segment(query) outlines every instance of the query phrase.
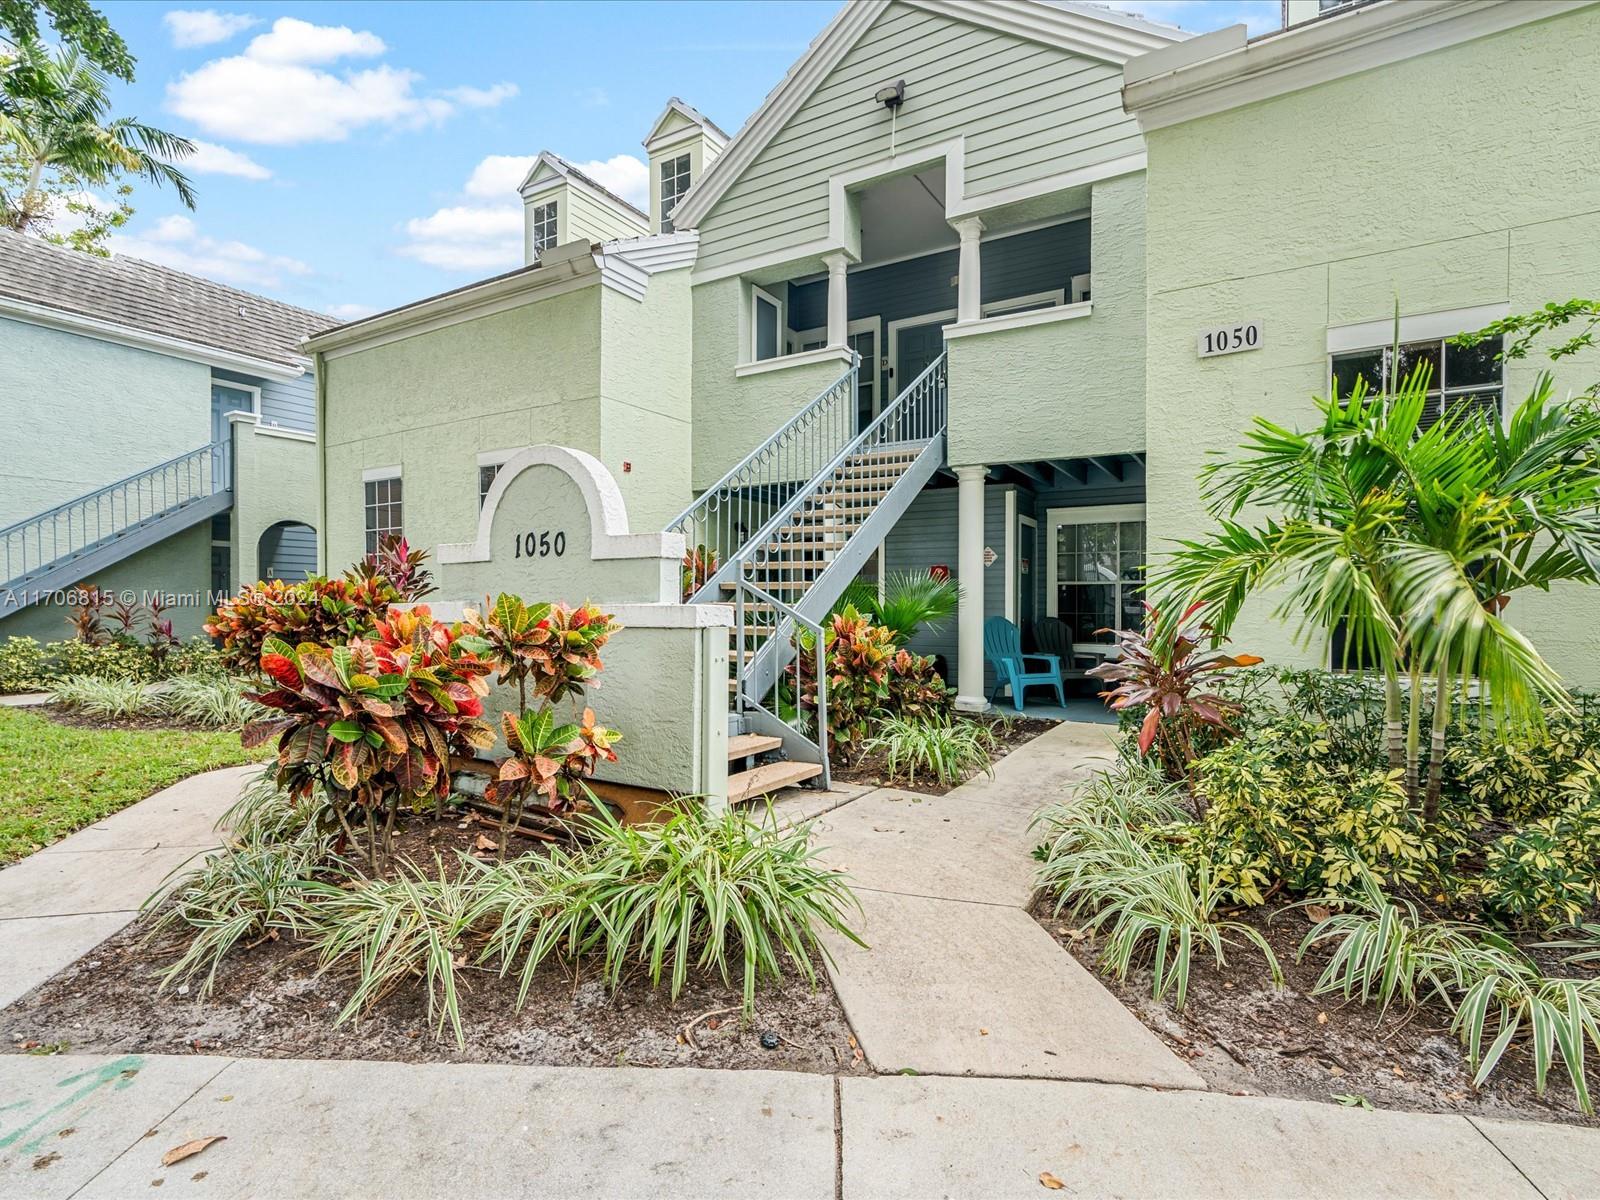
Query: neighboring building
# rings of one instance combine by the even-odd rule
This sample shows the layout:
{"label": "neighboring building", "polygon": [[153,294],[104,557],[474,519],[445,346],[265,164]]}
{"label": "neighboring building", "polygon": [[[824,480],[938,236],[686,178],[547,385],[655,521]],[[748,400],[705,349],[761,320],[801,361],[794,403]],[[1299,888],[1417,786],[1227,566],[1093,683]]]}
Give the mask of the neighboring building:
{"label": "neighboring building", "polygon": [[301,342],[333,319],[137,259],[97,257],[0,231],[0,450],[0,638],[24,634],[51,641],[68,635],[67,612],[56,594],[81,583],[135,597],[165,596],[176,633],[196,636],[215,595],[265,575],[301,576],[317,567],[318,488],[316,470],[314,380]]}
{"label": "neighboring building", "polygon": [[[676,99],[650,131],[651,215],[631,210],[554,155],[541,155],[523,188],[529,231],[526,267],[311,339],[325,383],[323,436],[329,561],[343,561],[397,529],[422,546],[467,541],[495,467],[517,446],[550,442],[593,453],[620,482],[634,530],[673,528],[721,557],[699,601],[745,600],[734,639],[736,726],[781,735],[791,758],[805,758],[807,739],[762,707],[790,640],[754,586],[814,622],[855,577],[945,569],[964,586],[960,621],[917,646],[944,655],[963,707],[982,707],[993,681],[984,661],[984,619],[1003,615],[1080,671],[1110,652],[1106,632],[1142,620],[1144,564],[1171,538],[1200,530],[1195,478],[1209,449],[1234,447],[1253,414],[1299,421],[1331,376],[1381,344],[1398,295],[1407,342],[1438,341],[1501,313],[1594,291],[1600,183],[1590,65],[1600,59],[1600,10],[1584,3],[1377,0],[1310,11],[1290,0],[1287,30],[1246,43],[1242,27],[1200,38],[1111,9],[1081,3],[857,0],[839,12],[733,139]],[[1530,628],[1572,680],[1599,683],[1590,620],[1553,618],[1567,599],[1525,606]],[[1260,351],[1198,358],[1201,331],[1255,319],[1265,332]],[[1253,613],[1237,636],[1280,663],[1319,660]],[[1506,372],[1510,396],[1526,388],[1534,364]],[[1494,382],[1474,377],[1462,386],[1480,402]],[[1565,377],[1590,382],[1593,362],[1572,364]],[[1457,399],[1446,350],[1445,405]]]}
{"label": "neighboring building", "polygon": [[[1539,352],[1503,365],[1441,343],[1503,315],[1596,293],[1600,277],[1600,9],[1590,4],[1518,0],[1512,3],[1375,3],[1339,7],[1317,20],[1246,42],[1242,27],[1222,30],[1129,64],[1125,97],[1146,138],[1149,326],[1146,344],[1149,533],[1153,550],[1204,529],[1195,471],[1207,451],[1232,449],[1251,415],[1307,425],[1333,376],[1347,387],[1358,370],[1374,382],[1399,309],[1403,353],[1433,362],[1445,406],[1473,396],[1514,407],[1549,363]],[[1600,686],[1600,595],[1571,584],[1549,593],[1523,591],[1506,612],[1570,682]],[[1234,635],[1236,644],[1280,663],[1325,664],[1322,647],[1297,647],[1263,601],[1247,610]],[[1204,331],[1259,321],[1258,349],[1200,358],[1196,342]],[[1600,380],[1600,352],[1590,352],[1554,366],[1561,389],[1582,389]]]}

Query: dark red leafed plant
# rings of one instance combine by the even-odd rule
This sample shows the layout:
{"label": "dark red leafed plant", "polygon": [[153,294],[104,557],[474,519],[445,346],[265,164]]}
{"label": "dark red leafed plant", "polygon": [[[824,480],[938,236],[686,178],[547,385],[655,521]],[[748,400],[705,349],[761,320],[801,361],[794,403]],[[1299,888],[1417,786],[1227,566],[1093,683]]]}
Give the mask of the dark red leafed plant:
{"label": "dark red leafed plant", "polygon": [[1250,654],[1231,655],[1217,648],[1218,639],[1209,625],[1192,620],[1202,606],[1194,603],[1182,615],[1172,632],[1162,631],[1157,610],[1147,605],[1144,629],[1113,631],[1118,646],[1119,657],[1089,670],[1088,675],[1114,685],[1101,693],[1114,712],[1144,711],[1137,739],[1140,754],[1156,753],[1166,776],[1175,781],[1184,779],[1197,756],[1196,734],[1206,728],[1226,733],[1240,705],[1210,688],[1218,672],[1257,665],[1264,660]]}
{"label": "dark red leafed plant", "polygon": [[359,585],[364,581],[381,579],[387,581],[394,589],[400,603],[412,603],[432,593],[435,589],[430,572],[425,569],[426,551],[420,549],[412,550],[404,537],[391,535],[380,539],[377,550],[365,558],[363,562],[346,573],[345,579],[353,585]]}
{"label": "dark red leafed plant", "polygon": [[[305,643],[295,647],[274,636],[263,645],[260,668],[278,686],[250,697],[282,714],[245,727],[242,741],[250,747],[278,735],[277,782],[298,801],[310,802],[320,790],[327,803],[325,818],[365,855],[372,870],[379,872],[391,853],[393,822],[404,797],[442,799],[450,792],[450,754],[493,745],[493,730],[481,719],[491,666],[474,652],[475,643],[434,621],[426,605],[407,610],[392,608],[367,637],[328,647]],[[365,822],[367,836],[364,850],[352,827],[352,817]]]}

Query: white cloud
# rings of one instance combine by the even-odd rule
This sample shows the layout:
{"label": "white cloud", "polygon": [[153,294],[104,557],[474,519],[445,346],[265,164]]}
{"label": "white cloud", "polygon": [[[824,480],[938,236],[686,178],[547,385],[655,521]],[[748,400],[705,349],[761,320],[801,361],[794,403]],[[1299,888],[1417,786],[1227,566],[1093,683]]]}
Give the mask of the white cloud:
{"label": "white cloud", "polygon": [[521,264],[523,245],[523,215],[520,204],[492,207],[464,205],[441,208],[429,216],[408,220],[403,228],[410,240],[399,248],[399,253],[440,269],[461,272],[492,272],[511,269]]}
{"label": "white cloud", "polygon": [[246,14],[220,12],[208,10],[176,10],[165,13],[163,19],[169,31],[174,47],[185,48],[209,45],[225,41],[261,22],[259,18]]}
{"label": "white cloud", "polygon": [[602,162],[598,160],[574,164],[577,169],[607,189],[644,211],[649,211],[649,172],[647,163],[632,155],[620,154]]}
{"label": "white cloud", "polygon": [[536,160],[536,156],[490,155],[481,160],[473,170],[463,190],[467,196],[499,200],[516,195],[517,190]]}
{"label": "white cloud", "polygon": [[269,288],[280,286],[286,278],[312,274],[310,265],[290,257],[270,254],[243,242],[217,239],[202,233],[191,217],[169,214],[138,234],[116,234],[108,241],[112,252],[159,263],[194,274],[239,286]]}
{"label": "white cloud", "polygon": [[416,92],[421,76],[413,71],[384,64],[337,74],[314,67],[348,57],[372,57],[383,53],[387,47],[375,34],[280,17],[269,32],[253,38],[243,54],[213,60],[171,82],[167,89],[167,107],[210,133],[233,140],[272,145],[341,141],[366,126],[415,127],[444,120],[464,108],[489,108],[516,95],[516,85],[500,82],[487,88],[460,87],[428,95]]}
{"label": "white cloud", "polygon": [[245,54],[256,61],[279,63],[329,63],[344,57],[377,57],[388,49],[381,38],[370,32],[353,30],[346,26],[320,26],[295,18],[283,17],[275,21],[270,32],[251,39]]}
{"label": "white cloud", "polygon": [[330,315],[342,321],[353,321],[371,315],[378,310],[374,306],[357,303],[339,303],[325,306],[324,311]]}
{"label": "white cloud", "polygon": [[1280,0],[1104,0],[1112,7],[1155,22],[1177,26],[1192,32],[1206,32],[1236,24],[1247,24],[1250,37],[1281,29],[1282,20]]}
{"label": "white cloud", "polygon": [[263,180],[271,178],[272,172],[246,155],[217,144],[196,140],[194,144],[194,154],[175,162],[184,171],[199,174],[214,174],[234,176],[252,180]]}
{"label": "white cloud", "polygon": [[500,82],[486,89],[464,86],[448,89],[441,93],[444,98],[466,108],[492,108],[518,95],[520,90],[516,84],[508,82]]}

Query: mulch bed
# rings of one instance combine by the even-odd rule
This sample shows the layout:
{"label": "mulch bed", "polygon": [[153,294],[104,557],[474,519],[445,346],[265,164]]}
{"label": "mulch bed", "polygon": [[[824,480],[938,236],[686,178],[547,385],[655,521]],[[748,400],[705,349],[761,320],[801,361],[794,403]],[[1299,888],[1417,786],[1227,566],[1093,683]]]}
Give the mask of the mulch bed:
{"label": "mulch bed", "polygon": [[[1042,901],[1033,912],[1038,922],[1216,1090],[1332,1102],[1336,1096],[1363,1096],[1375,1107],[1560,1122],[1600,1127],[1600,1119],[1584,1116],[1577,1107],[1563,1066],[1553,1063],[1545,1096],[1536,1095],[1531,1055],[1515,1045],[1479,1091],[1461,1045],[1450,1031],[1450,1013],[1436,1001],[1411,1010],[1396,1005],[1382,1018],[1377,1005],[1345,1000],[1337,992],[1313,998],[1310,994],[1328,959],[1317,950],[1295,964],[1295,951],[1312,923],[1303,911],[1288,911],[1269,921],[1267,913],[1247,912],[1239,917],[1264,933],[1283,967],[1286,989],[1274,992],[1262,955],[1240,937],[1220,970],[1209,956],[1196,955],[1183,1012],[1151,998],[1151,971],[1141,967],[1121,983],[1099,972],[1098,947],[1066,918],[1053,918]],[[1590,1058],[1591,1093],[1595,1092],[1593,1062]]]}
{"label": "mulch bed", "polygon": [[[944,795],[983,772],[975,771],[956,783],[944,784],[920,772],[915,782],[889,774],[885,755],[876,752],[833,767],[831,777],[833,781],[877,787],[890,787],[938,796]],[[1005,723],[991,721],[997,742],[992,759],[996,763],[1006,755],[1056,726],[1058,721],[1033,718],[1017,718]],[[978,720],[982,718],[957,717],[956,720]]]}
{"label": "mulch bed", "polygon": [[[730,987],[712,973],[692,972],[676,1003],[639,975],[610,992],[595,965],[569,973],[553,961],[542,966],[520,1011],[515,1006],[519,978],[501,978],[495,966],[457,968],[465,1044],[459,1047],[448,1027],[442,1040],[435,1038],[421,981],[401,987],[356,1022],[333,1024],[352,990],[347,976],[316,974],[314,958],[286,940],[240,949],[222,963],[213,993],[201,999],[198,981],[184,993],[156,991],[157,971],[184,948],[181,931],[142,946],[149,920],[134,923],[0,1013],[0,1052],[149,1053],[433,1062],[438,1061],[557,1065],[745,1068],[869,1074],[820,964],[815,989],[797,971],[757,992],[755,1017],[744,1019],[738,975]],[[458,849],[490,862],[496,855],[479,840],[497,838],[497,831],[459,814],[441,823],[412,817],[396,839],[396,852],[432,869],[435,853],[452,875]],[[513,836],[509,855],[536,850],[542,843]],[[763,1033],[777,1034],[777,1048],[762,1048]]]}
{"label": "mulch bed", "polygon": [[28,707],[21,710],[43,716],[61,725],[77,728],[112,730],[168,730],[211,733],[220,732],[214,727],[184,722],[168,715],[133,716],[115,719],[88,714],[56,703]]}

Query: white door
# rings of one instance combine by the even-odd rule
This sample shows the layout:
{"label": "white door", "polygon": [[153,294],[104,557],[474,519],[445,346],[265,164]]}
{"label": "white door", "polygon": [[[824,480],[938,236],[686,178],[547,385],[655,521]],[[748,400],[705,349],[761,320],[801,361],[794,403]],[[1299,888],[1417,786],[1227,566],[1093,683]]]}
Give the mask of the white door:
{"label": "white door", "polygon": [[1055,509],[1048,510],[1048,563],[1047,612],[1068,625],[1074,644],[1087,648],[1112,642],[1112,634],[1099,631],[1137,628],[1142,624],[1145,577],[1145,512],[1143,504]]}

